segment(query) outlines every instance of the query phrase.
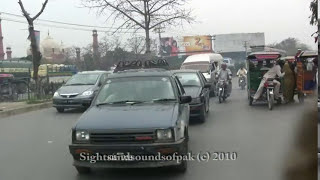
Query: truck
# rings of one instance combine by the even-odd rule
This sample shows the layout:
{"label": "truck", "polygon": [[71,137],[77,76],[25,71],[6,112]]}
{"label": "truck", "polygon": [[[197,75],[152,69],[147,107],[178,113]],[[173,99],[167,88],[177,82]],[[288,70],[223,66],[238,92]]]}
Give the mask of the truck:
{"label": "truck", "polygon": [[12,74],[14,77],[13,83],[15,84],[17,89],[17,93],[22,94],[26,92],[28,88],[28,84],[31,78],[30,73],[32,69],[32,62],[28,60],[24,59],[9,59],[11,60],[6,60],[0,61],[0,74]]}

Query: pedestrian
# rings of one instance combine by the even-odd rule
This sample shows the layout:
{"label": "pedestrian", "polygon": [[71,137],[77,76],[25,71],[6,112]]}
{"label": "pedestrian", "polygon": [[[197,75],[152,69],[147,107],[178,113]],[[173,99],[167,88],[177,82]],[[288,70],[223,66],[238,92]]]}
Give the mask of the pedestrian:
{"label": "pedestrian", "polygon": [[294,102],[294,93],[295,79],[293,71],[292,71],[288,62],[287,61],[284,65],[283,70],[285,74],[283,78],[284,82],[283,93],[284,100],[286,104],[290,102]]}

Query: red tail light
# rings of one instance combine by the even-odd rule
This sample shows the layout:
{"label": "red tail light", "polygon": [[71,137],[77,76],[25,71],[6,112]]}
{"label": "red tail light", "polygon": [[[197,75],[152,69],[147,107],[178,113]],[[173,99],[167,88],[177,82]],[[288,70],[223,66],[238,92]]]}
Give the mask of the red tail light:
{"label": "red tail light", "polygon": [[268,87],[268,82],[265,82],[264,85],[264,87]]}

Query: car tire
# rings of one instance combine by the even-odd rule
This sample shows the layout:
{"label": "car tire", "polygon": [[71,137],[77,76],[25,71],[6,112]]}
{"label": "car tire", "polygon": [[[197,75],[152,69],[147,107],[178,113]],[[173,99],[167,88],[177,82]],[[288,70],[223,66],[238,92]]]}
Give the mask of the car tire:
{"label": "car tire", "polygon": [[206,119],[206,112],[205,105],[203,105],[199,119],[200,124],[201,123],[204,123]]}
{"label": "car tire", "polygon": [[58,107],[56,108],[59,113],[63,113],[65,109],[64,108],[60,108]]}
{"label": "car tire", "polygon": [[209,102],[208,100],[207,105],[206,113],[209,113],[210,109],[210,100]]}
{"label": "car tire", "polygon": [[76,166],[75,167],[79,174],[88,174],[92,171],[91,170],[89,167],[84,167]]}
{"label": "car tire", "polygon": [[209,95],[209,97],[215,97],[216,95],[215,96],[215,91],[214,90],[210,90]]}
{"label": "car tire", "polygon": [[[187,169],[188,164],[186,160],[185,160],[181,162],[181,164],[175,167],[178,172],[181,173],[185,173]],[[188,141],[186,141],[184,145],[183,155],[186,155],[188,152]]]}

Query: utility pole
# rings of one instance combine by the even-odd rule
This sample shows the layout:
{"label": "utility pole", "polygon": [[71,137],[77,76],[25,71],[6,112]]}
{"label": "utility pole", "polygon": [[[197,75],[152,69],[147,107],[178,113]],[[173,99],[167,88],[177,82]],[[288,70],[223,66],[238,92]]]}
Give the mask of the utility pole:
{"label": "utility pole", "polygon": [[246,56],[247,59],[248,54],[248,50],[247,52],[248,48],[248,41],[244,41],[244,44]]}
{"label": "utility pole", "polygon": [[156,28],[155,27],[154,32],[158,33],[159,39],[159,45],[160,43],[159,49],[159,53],[160,57],[162,57],[161,48],[161,40],[162,36],[161,38],[161,33],[164,33],[163,28],[160,26]]}
{"label": "utility pole", "polygon": [[214,42],[216,39],[216,35],[209,35],[210,38],[207,40],[211,40],[212,42],[211,46],[213,47],[211,47],[213,52],[215,52],[215,46],[214,48],[215,44]]}

